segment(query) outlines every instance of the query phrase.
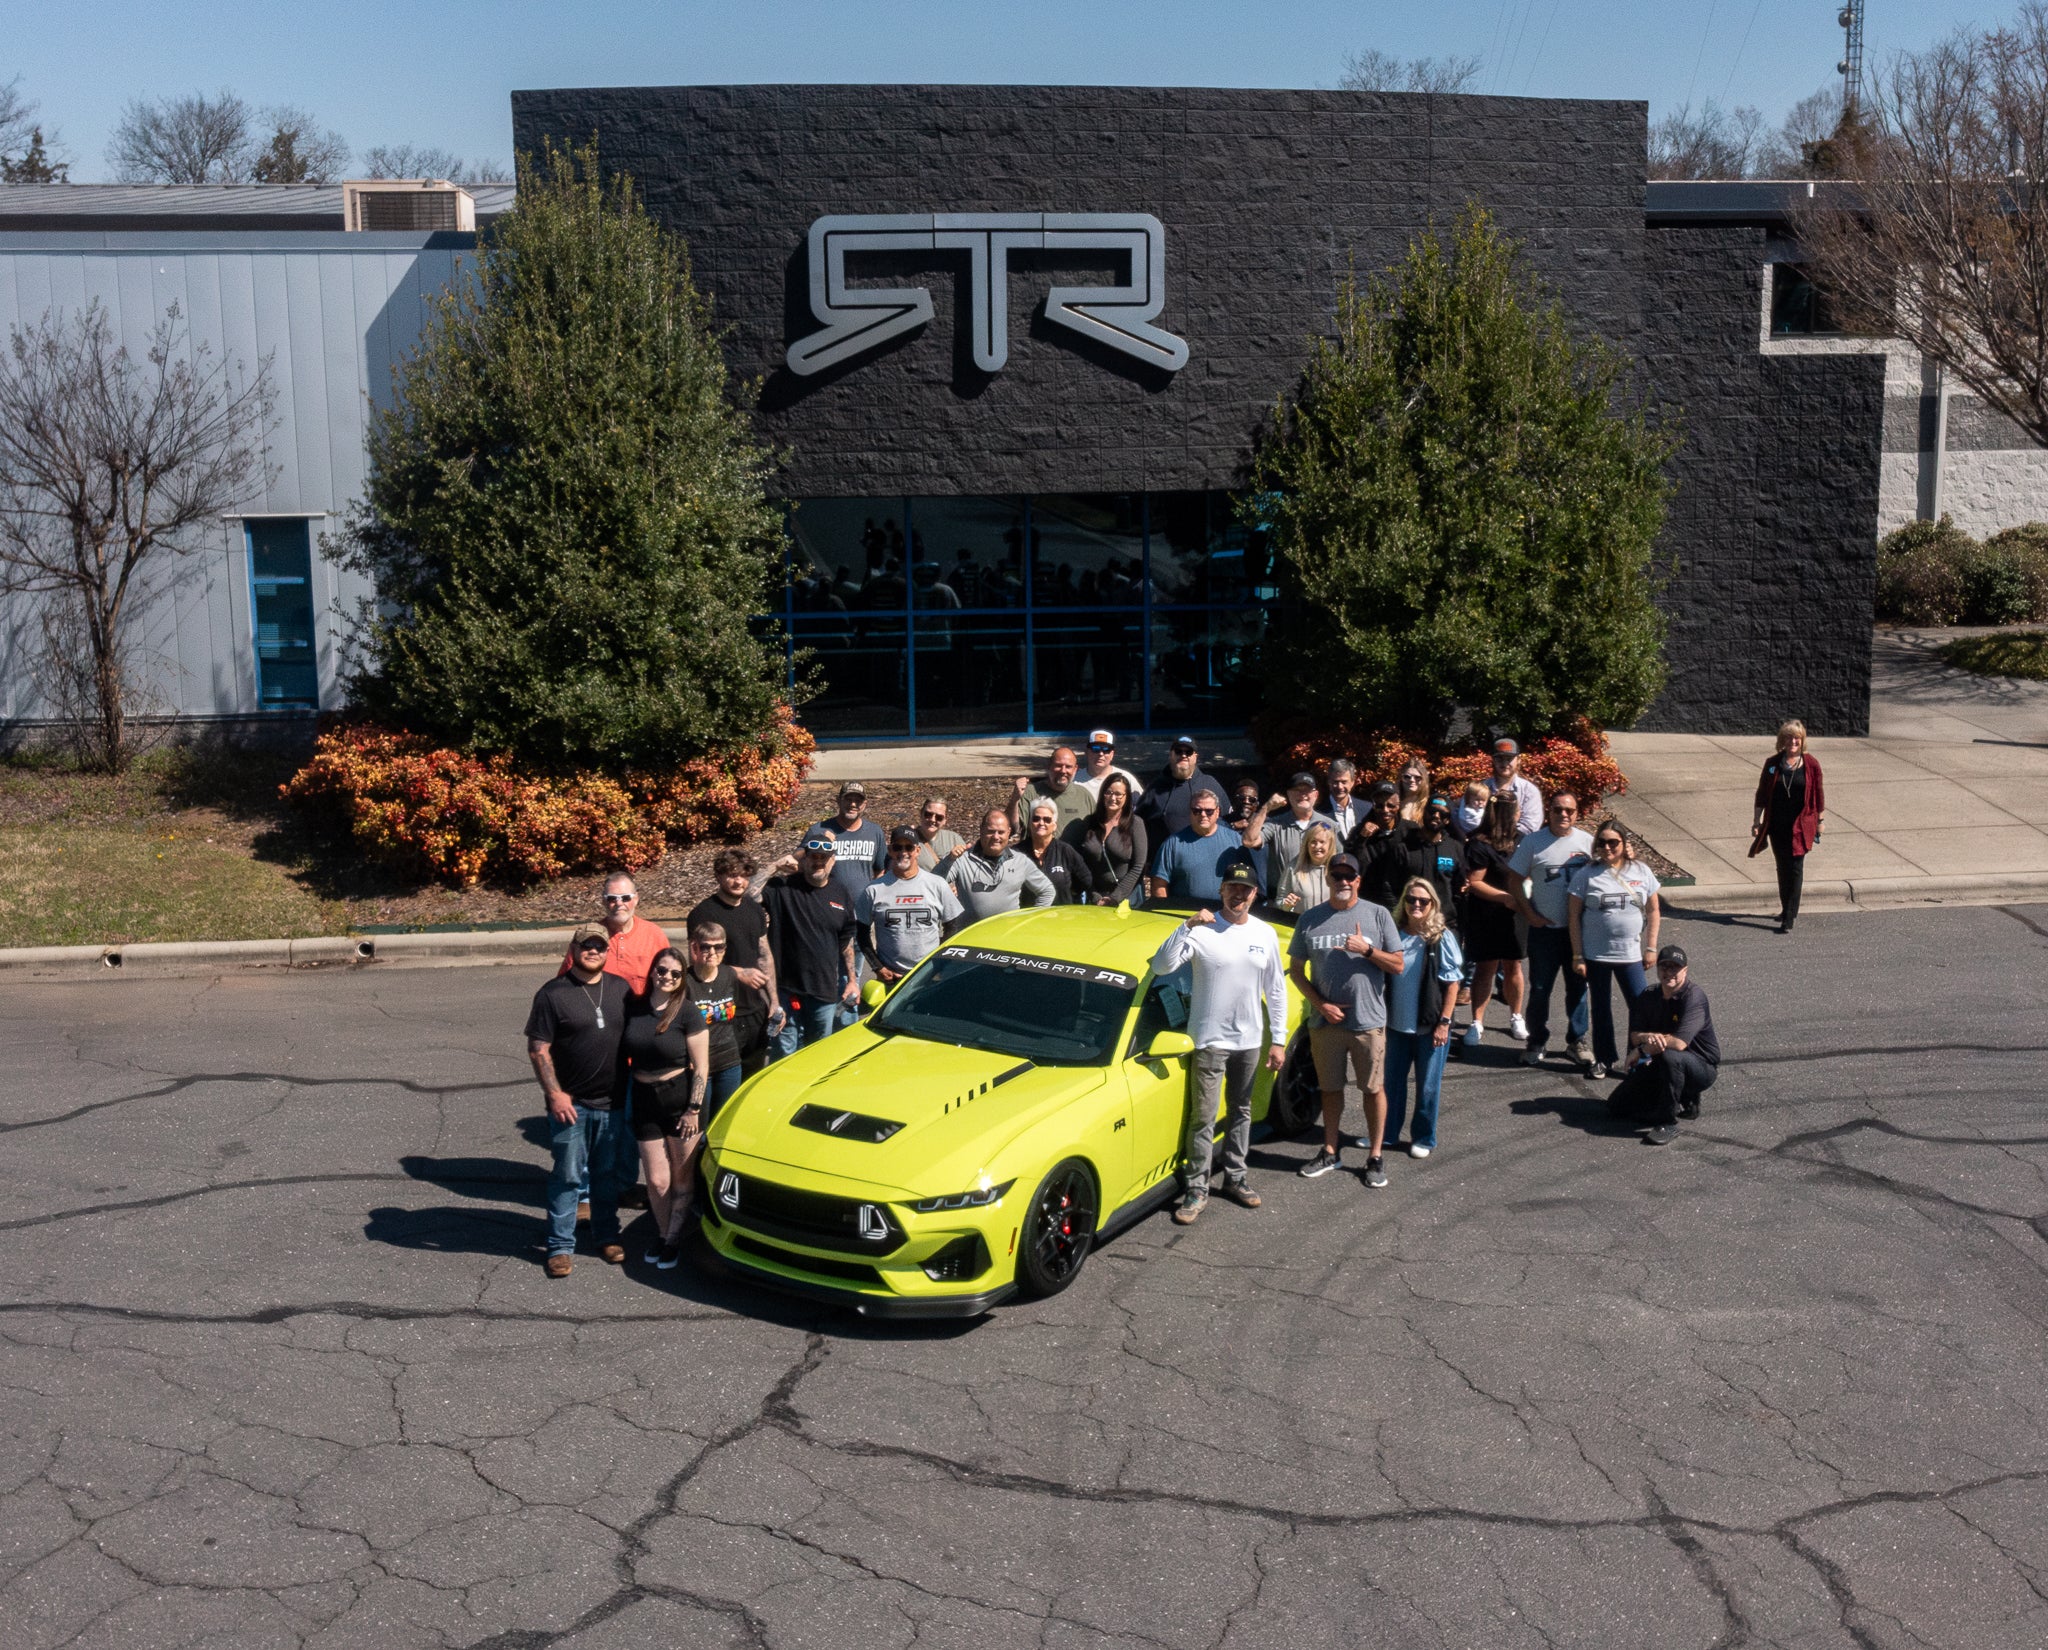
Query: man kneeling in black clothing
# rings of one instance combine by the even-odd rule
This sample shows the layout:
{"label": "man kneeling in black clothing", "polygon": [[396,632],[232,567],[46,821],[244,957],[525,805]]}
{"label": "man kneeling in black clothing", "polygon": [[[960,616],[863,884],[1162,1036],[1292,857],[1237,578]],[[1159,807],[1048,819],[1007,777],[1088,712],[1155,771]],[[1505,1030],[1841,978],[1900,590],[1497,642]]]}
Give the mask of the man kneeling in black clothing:
{"label": "man kneeling in black clothing", "polygon": [[1720,1052],[1705,991],[1688,979],[1688,959],[1681,946],[1665,945],[1656,954],[1658,989],[1641,992],[1631,1006],[1629,1020],[1630,1069],[1610,1101],[1616,1115],[1650,1123],[1648,1144],[1668,1144],[1678,1136],[1677,1120],[1697,1118],[1702,1094],[1717,1079]]}

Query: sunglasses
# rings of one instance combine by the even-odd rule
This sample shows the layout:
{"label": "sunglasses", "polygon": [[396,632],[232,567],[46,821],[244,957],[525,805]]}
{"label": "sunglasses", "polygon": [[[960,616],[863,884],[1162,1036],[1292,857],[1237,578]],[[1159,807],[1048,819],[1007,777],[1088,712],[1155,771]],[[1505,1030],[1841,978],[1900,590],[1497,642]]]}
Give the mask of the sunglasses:
{"label": "sunglasses", "polygon": [[1108,744],[1092,743],[1086,747],[1091,754],[1112,754],[1115,747]]}
{"label": "sunglasses", "polygon": [[921,816],[926,819],[943,822],[946,817],[946,810],[923,809]]}
{"label": "sunglasses", "polygon": [[1214,805],[1190,808],[1190,815],[1213,816],[1219,811]]}
{"label": "sunglasses", "polygon": [[1435,903],[1432,897],[1425,895],[1411,895],[1407,897],[1406,903],[1412,906],[1427,907]]}
{"label": "sunglasses", "polygon": [[683,969],[668,965],[664,965],[650,969],[650,977],[656,979],[678,979],[682,977]]}
{"label": "sunglasses", "polygon": [[1332,870],[1328,874],[1331,881],[1343,883],[1356,882],[1360,880],[1360,873],[1352,870]]}
{"label": "sunglasses", "polygon": [[1620,838],[1603,836],[1595,839],[1597,846],[1603,848],[1614,848],[1619,849],[1625,846],[1624,840]]}
{"label": "sunglasses", "polygon": [[692,951],[708,954],[722,953],[728,948],[724,942],[700,942],[692,941],[691,946]]}
{"label": "sunglasses", "polygon": [[577,948],[580,955],[602,955],[608,953],[609,945],[600,941],[586,941]]}
{"label": "sunglasses", "polygon": [[602,903],[608,906],[622,905],[633,903],[638,899],[636,894],[617,895],[613,894],[604,894],[602,898]]}

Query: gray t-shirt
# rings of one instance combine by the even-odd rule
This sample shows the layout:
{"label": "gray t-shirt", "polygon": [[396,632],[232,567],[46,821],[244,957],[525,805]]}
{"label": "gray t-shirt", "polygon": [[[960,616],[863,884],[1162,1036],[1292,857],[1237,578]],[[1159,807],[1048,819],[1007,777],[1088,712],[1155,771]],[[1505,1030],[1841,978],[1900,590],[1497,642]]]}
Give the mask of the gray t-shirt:
{"label": "gray t-shirt", "polygon": [[1657,895],[1660,886],[1654,874],[1642,863],[1625,861],[1614,871],[1592,863],[1571,874],[1568,892],[1582,899],[1581,937],[1585,959],[1605,963],[1640,963],[1643,959],[1643,940],[1648,902]]}
{"label": "gray t-shirt", "polygon": [[[1386,1025],[1386,973],[1368,958],[1343,949],[1349,935],[1364,935],[1377,950],[1400,952],[1402,940],[1390,912],[1375,901],[1360,900],[1342,912],[1326,901],[1298,917],[1289,947],[1290,960],[1307,960],[1310,980],[1320,996],[1345,1008],[1343,1029],[1359,1032],[1382,1028]],[[1307,1022],[1312,1026],[1324,1022],[1318,1013]]]}
{"label": "gray t-shirt", "polygon": [[934,874],[921,871],[909,878],[899,878],[893,872],[863,887],[855,906],[856,921],[863,926],[874,925],[874,949],[884,967],[904,973],[939,945],[945,924],[961,916],[962,907],[952,888]]}
{"label": "gray t-shirt", "polygon": [[964,845],[964,839],[949,828],[939,828],[928,841],[921,844],[918,853],[918,863],[922,869],[943,875],[944,869],[951,859],[953,850]]}
{"label": "gray t-shirt", "polygon": [[1585,830],[1573,828],[1560,837],[1545,827],[1522,837],[1509,863],[1510,873],[1530,880],[1529,900],[1534,909],[1556,927],[1563,928],[1568,921],[1568,894],[1571,874],[1591,860],[1592,838]]}

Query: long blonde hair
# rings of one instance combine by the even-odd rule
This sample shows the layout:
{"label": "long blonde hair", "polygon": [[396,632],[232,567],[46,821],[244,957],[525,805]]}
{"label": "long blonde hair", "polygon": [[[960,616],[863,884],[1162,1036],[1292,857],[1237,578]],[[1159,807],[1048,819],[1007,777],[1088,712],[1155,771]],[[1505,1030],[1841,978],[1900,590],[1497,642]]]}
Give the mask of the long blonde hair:
{"label": "long blonde hair", "polygon": [[1327,867],[1328,859],[1320,862],[1311,859],[1309,853],[1310,844],[1320,836],[1328,838],[1331,843],[1331,858],[1336,854],[1336,832],[1327,824],[1319,821],[1309,825],[1303,833],[1295,864],[1295,870],[1322,869]]}
{"label": "long blonde hair", "polygon": [[[1431,771],[1427,762],[1419,757],[1402,764],[1395,776],[1400,818],[1419,825],[1431,793]],[[1412,798],[1401,794],[1400,777],[1410,768],[1420,771],[1422,778],[1421,786]]]}
{"label": "long blonde hair", "polygon": [[1424,878],[1416,877],[1409,880],[1402,889],[1400,896],[1401,915],[1399,920],[1404,932],[1410,931],[1406,928],[1409,916],[1408,897],[1418,888],[1429,896],[1429,915],[1423,922],[1422,935],[1429,944],[1440,940],[1446,928],[1441,896],[1434,884]]}

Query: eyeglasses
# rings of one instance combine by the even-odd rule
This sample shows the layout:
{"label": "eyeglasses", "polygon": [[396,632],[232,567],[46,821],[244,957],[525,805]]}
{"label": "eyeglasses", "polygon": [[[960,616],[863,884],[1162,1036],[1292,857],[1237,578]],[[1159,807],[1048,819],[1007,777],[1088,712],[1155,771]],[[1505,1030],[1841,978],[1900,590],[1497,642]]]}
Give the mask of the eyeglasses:
{"label": "eyeglasses", "polygon": [[1213,816],[1219,811],[1214,805],[1193,807],[1189,810],[1192,816]]}
{"label": "eyeglasses", "polygon": [[921,816],[926,819],[942,822],[946,819],[946,810],[942,809],[935,810],[927,808],[922,810]]}
{"label": "eyeglasses", "polygon": [[728,946],[723,942],[706,942],[692,941],[691,946],[692,951],[707,954],[717,954],[725,952]]}
{"label": "eyeglasses", "polygon": [[1577,815],[1579,810],[1575,807],[1558,804],[1552,804],[1551,813],[1564,817],[1572,817]]}
{"label": "eyeglasses", "polygon": [[678,979],[682,977],[683,970],[679,968],[665,965],[656,967],[650,970],[650,977],[656,979]]}
{"label": "eyeglasses", "polygon": [[1409,895],[1406,903],[1412,906],[1427,907],[1435,903],[1432,897],[1424,895]]}
{"label": "eyeglasses", "polygon": [[608,906],[623,905],[633,903],[638,899],[636,894],[607,894],[602,895],[602,902]]}

